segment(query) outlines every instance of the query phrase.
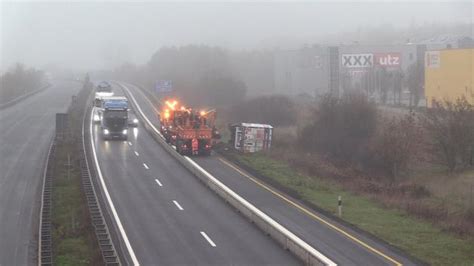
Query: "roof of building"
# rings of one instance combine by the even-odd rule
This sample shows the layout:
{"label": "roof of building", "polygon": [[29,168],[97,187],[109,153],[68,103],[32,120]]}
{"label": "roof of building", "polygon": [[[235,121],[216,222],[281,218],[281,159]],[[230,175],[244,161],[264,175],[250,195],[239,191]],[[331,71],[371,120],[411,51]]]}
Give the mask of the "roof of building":
{"label": "roof of building", "polygon": [[274,128],[270,125],[266,124],[250,123],[236,123],[231,125],[232,127],[239,126],[247,127],[260,128]]}

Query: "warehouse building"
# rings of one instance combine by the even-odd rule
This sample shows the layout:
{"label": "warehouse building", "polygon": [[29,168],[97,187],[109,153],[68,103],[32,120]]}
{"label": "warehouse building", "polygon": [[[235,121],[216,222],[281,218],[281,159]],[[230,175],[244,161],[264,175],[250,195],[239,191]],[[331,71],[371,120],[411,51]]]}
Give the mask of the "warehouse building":
{"label": "warehouse building", "polygon": [[296,96],[301,95],[316,97],[331,92],[338,94],[339,86],[339,80],[338,47],[319,46],[315,45],[311,47],[307,47],[297,50],[293,50],[279,51],[275,53],[274,62],[274,76],[275,92],[279,94]]}
{"label": "warehouse building", "polygon": [[454,101],[458,98],[465,97],[469,103],[474,104],[474,49],[444,49],[446,50],[432,51],[427,51],[425,55],[425,93],[428,106],[432,106],[433,101],[444,101],[442,100]]}
{"label": "warehouse building", "polygon": [[458,35],[446,34],[426,39],[414,40],[418,44],[422,44],[426,46],[428,51],[429,50],[455,49],[474,48],[474,40],[470,36]]}
{"label": "warehouse building", "polygon": [[329,46],[315,46],[295,50],[279,51],[275,53],[274,62],[274,77],[275,93],[289,95],[306,95],[317,97],[329,92],[339,95],[344,92],[352,90],[359,90],[365,92],[368,96],[377,101],[391,97],[385,92],[393,91],[393,87],[401,87],[396,91],[401,95],[404,90],[402,80],[411,64],[419,64],[423,67],[423,58],[426,46],[420,45],[391,45],[381,46],[355,45],[335,47]]}

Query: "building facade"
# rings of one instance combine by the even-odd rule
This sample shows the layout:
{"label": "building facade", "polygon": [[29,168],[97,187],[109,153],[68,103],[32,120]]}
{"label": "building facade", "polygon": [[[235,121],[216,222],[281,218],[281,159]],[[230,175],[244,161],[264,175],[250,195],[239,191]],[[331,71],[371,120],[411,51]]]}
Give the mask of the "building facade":
{"label": "building facade", "polygon": [[323,46],[314,46],[310,48],[303,48],[298,50],[280,51],[275,53],[274,62],[274,82],[276,93],[287,95],[309,95],[315,97],[331,92],[337,95],[352,90],[358,90],[364,92],[370,97],[377,101],[388,97],[386,91],[393,91],[393,86],[399,86],[398,92],[402,91],[403,84],[402,80],[411,65],[416,64],[423,66],[423,56],[426,49],[424,45],[389,45],[385,46],[352,45],[339,47]]}
{"label": "building facade", "polygon": [[296,96],[299,95],[306,95],[316,97],[325,94],[329,92],[338,93],[339,87],[339,71],[338,56],[339,52],[337,47],[328,47],[314,46],[296,50],[276,51],[274,58],[274,78],[275,92],[279,94]]}
{"label": "building facade", "polygon": [[446,50],[432,51],[427,51],[425,55],[425,91],[427,103],[430,108],[434,101],[442,101],[446,100],[450,101],[454,101],[458,98],[465,97],[469,103],[474,104],[474,49],[444,49]]}
{"label": "building facade", "polygon": [[405,44],[407,45],[361,45],[341,46],[339,49],[340,53],[341,91],[345,92],[350,91],[362,91],[371,99],[378,102],[386,103],[409,104],[410,96],[410,92],[407,87],[405,80],[411,68],[423,65],[423,56],[426,49],[424,45]]}

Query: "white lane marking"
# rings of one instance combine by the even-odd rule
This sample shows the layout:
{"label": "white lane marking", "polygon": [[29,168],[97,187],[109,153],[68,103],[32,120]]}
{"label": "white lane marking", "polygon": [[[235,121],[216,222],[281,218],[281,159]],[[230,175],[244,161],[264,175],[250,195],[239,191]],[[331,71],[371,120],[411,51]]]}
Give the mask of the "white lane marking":
{"label": "white lane marking", "polygon": [[205,232],[201,231],[200,233],[208,242],[212,247],[216,247],[216,245]]}
{"label": "white lane marking", "polygon": [[[94,160],[99,177],[101,185],[103,189],[115,220],[119,230],[126,245],[128,251],[133,262],[134,266],[138,266],[140,265],[132,248],[129,240],[124,229],[110,196],[101,171],[96,152],[94,140],[92,122],[90,124],[90,137],[92,149]],[[93,116],[91,111],[91,116],[90,121],[93,121]],[[82,134],[84,137],[84,128]]]}
{"label": "white lane marking", "polygon": [[148,164],[143,163],[144,168],[148,169],[150,168],[146,165]]}
{"label": "white lane marking", "polygon": [[183,209],[179,203],[175,200],[173,200],[173,202],[179,210],[183,210]]}
{"label": "white lane marking", "polygon": [[156,183],[161,187],[163,186],[161,182],[157,179],[155,179]]}
{"label": "white lane marking", "polygon": [[128,140],[128,145],[130,146],[134,145],[129,141]]}
{"label": "white lane marking", "polygon": [[134,152],[136,156],[139,156],[139,153],[136,151]]}

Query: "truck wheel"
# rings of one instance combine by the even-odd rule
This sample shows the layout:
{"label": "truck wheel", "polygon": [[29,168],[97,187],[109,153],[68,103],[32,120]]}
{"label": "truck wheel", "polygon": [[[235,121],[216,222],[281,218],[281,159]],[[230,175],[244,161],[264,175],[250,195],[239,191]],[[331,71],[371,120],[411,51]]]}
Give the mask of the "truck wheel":
{"label": "truck wheel", "polygon": [[176,141],[176,146],[175,144],[176,150],[177,152],[182,155],[181,142],[180,141]]}
{"label": "truck wheel", "polygon": [[211,154],[211,150],[206,150],[208,151],[202,151],[200,154],[204,156],[210,156]]}

